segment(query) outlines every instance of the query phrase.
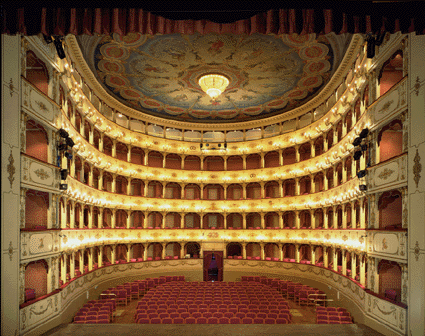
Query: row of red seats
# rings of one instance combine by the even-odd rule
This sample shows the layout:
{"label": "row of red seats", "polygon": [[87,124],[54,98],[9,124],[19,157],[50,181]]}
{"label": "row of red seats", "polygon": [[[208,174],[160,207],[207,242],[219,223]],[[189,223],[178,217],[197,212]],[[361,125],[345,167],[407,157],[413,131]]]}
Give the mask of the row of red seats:
{"label": "row of red seats", "polygon": [[92,300],[88,302],[79,310],[74,318],[74,323],[108,323],[112,322],[113,318],[113,313],[116,307],[114,300]]}
{"label": "row of red seats", "polygon": [[352,323],[352,318],[349,312],[345,308],[341,307],[316,307],[316,323],[321,324],[348,324]]}
{"label": "row of red seats", "polygon": [[288,320],[283,318],[274,319],[270,318],[265,319],[259,318],[252,318],[246,317],[242,319],[235,317],[230,318],[224,317],[219,318],[213,317],[208,318],[204,317],[194,318],[196,317],[189,317],[185,319],[181,317],[177,318],[166,318],[162,319],[158,317],[150,319],[151,318],[141,318],[136,322],[139,324],[289,324]]}

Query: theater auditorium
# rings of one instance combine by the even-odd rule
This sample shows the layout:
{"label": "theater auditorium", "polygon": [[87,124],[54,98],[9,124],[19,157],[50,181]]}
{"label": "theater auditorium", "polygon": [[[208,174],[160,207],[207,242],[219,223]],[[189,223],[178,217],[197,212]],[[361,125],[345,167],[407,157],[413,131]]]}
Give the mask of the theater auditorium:
{"label": "theater auditorium", "polygon": [[425,32],[418,2],[348,1],[337,7],[332,4],[281,2],[279,6],[263,3],[253,10],[237,4],[134,4],[113,8],[88,8],[74,4],[60,8],[2,7],[2,83],[1,132],[2,174],[1,335],[34,335],[424,335],[425,329]]}

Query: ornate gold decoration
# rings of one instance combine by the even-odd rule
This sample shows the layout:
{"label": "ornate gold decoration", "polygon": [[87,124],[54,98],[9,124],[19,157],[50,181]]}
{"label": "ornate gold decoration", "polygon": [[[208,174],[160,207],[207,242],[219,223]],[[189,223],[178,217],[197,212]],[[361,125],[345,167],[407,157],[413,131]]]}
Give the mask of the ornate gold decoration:
{"label": "ornate gold decoration", "polygon": [[389,247],[388,246],[385,238],[383,238],[382,243],[382,249],[385,250]]}
{"label": "ornate gold decoration", "polygon": [[[31,319],[31,314],[33,313],[35,315],[41,315],[45,313],[48,309],[51,305],[52,307],[52,301],[51,297],[48,301],[48,303],[45,309],[41,311],[37,312],[33,309],[35,308],[33,306],[30,310],[30,314],[29,316]],[[41,307],[40,305],[40,309],[43,309],[42,305]]]}
{"label": "ornate gold decoration", "polygon": [[391,100],[387,102],[383,105],[383,106],[378,112],[378,113],[382,113],[387,112],[387,111],[394,101],[395,100]]}
{"label": "ornate gold decoration", "polygon": [[419,244],[417,240],[414,248],[414,252],[416,260],[417,261],[419,260],[420,250]]}
{"label": "ornate gold decoration", "polygon": [[414,91],[417,97],[419,94],[419,90],[421,86],[419,76],[417,76],[415,84],[413,87],[414,89]]}
{"label": "ornate gold decoration", "polygon": [[9,248],[8,247],[8,252],[10,260],[11,261],[12,261],[13,253],[13,248],[12,241],[10,241]]}
{"label": "ornate gold decoration", "polygon": [[43,242],[44,238],[40,238],[39,241],[40,239],[40,244],[38,248],[40,249],[44,247],[44,243]]}
{"label": "ornate gold decoration", "polygon": [[342,238],[342,239],[344,242],[348,240],[348,236],[346,235],[345,234]]}
{"label": "ornate gold decoration", "polygon": [[255,178],[256,176],[256,174],[252,173],[254,174],[250,174],[251,179],[252,178]]}
{"label": "ornate gold decoration", "polygon": [[49,110],[48,109],[46,105],[42,102],[38,101],[35,101],[35,102],[38,106],[40,109],[41,110],[45,112]]}
{"label": "ornate gold decoration", "polygon": [[389,177],[394,173],[394,170],[390,170],[392,169],[385,168],[378,176],[380,179],[385,180]]}
{"label": "ornate gold decoration", "polygon": [[78,237],[78,238],[81,242],[84,238],[83,234],[80,234]]}
{"label": "ornate gold decoration", "polygon": [[10,79],[9,86],[10,94],[11,98],[13,95],[13,91],[15,88],[14,84],[13,86],[13,81],[11,77]]}
{"label": "ornate gold decoration", "polygon": [[14,159],[12,153],[12,149],[10,152],[10,155],[8,159],[9,163],[7,166],[7,171],[9,174],[8,179],[10,183],[10,187],[11,189],[15,178],[14,179],[14,175],[16,170],[14,164]]}
{"label": "ornate gold decoration", "polygon": [[35,174],[42,180],[44,180],[50,177],[50,176],[46,171],[42,169],[39,169],[35,171]]}
{"label": "ornate gold decoration", "polygon": [[190,146],[190,150],[196,150],[196,147],[194,146]]}
{"label": "ornate gold decoration", "polygon": [[413,168],[414,180],[416,184],[416,188],[418,188],[421,176],[420,174],[422,170],[422,166],[420,163],[420,159],[418,148],[416,151],[416,154],[414,158],[414,163],[415,161]]}

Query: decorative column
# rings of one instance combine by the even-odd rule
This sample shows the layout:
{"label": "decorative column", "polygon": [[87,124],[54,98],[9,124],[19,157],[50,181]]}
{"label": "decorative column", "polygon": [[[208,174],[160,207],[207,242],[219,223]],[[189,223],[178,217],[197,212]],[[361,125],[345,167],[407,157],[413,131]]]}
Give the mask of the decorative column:
{"label": "decorative column", "polygon": [[402,114],[402,118],[403,128],[403,135],[402,141],[403,145],[402,146],[402,151],[407,153],[409,145],[408,139],[409,139],[408,133],[409,123],[409,117],[407,112]]}
{"label": "decorative column", "polygon": [[356,277],[357,257],[356,253],[353,250],[351,253],[351,277],[354,281]]}
{"label": "decorative column", "polygon": [[366,227],[366,211],[365,206],[364,197],[359,199],[360,207],[360,228],[363,229]]}
{"label": "decorative column", "polygon": [[332,209],[333,207],[333,227],[331,228],[338,228],[337,218],[338,220],[337,213],[337,206],[333,206]]}
{"label": "decorative column", "polygon": [[200,246],[200,256],[199,256],[202,260],[203,258],[203,245],[201,241]]}
{"label": "decorative column", "polygon": [[300,219],[299,215],[300,211],[296,210],[294,211],[295,213],[295,221],[296,229],[300,229]]}
{"label": "decorative column", "polygon": [[347,229],[347,219],[346,208],[346,204],[343,204],[342,207],[342,227],[343,229]]}
{"label": "decorative column", "polygon": [[144,182],[144,191],[143,195],[144,197],[148,197],[148,186],[149,182],[150,181],[146,180]]}
{"label": "decorative column", "polygon": [[185,168],[185,163],[184,165],[185,161],[184,163],[186,155],[182,154],[181,157],[181,170],[184,170]]}
{"label": "decorative column", "polygon": [[128,177],[127,181],[128,179],[126,194],[130,196],[131,194],[131,185],[132,179],[133,178],[129,177]]}
{"label": "decorative column", "polygon": [[[144,229],[148,228],[148,217],[149,213],[148,211],[144,211],[143,214],[144,214],[143,227]],[[144,260],[146,260],[145,258]]]}
{"label": "decorative column", "polygon": [[88,216],[88,227],[89,229],[93,228],[93,207],[94,209],[93,205],[88,205],[89,209]]}
{"label": "decorative column", "polygon": [[323,173],[323,177],[324,189],[323,187],[324,191],[325,191],[329,189],[329,185],[327,176],[326,169]]}
{"label": "decorative column", "polygon": [[92,247],[91,246],[88,250],[88,270],[89,272],[93,270],[93,258],[94,248]]}
{"label": "decorative column", "polygon": [[266,153],[262,152],[260,154],[261,159],[260,157],[261,168],[265,168],[265,154]]}
{"label": "decorative column", "polygon": [[242,219],[242,225],[243,229],[246,229],[247,227],[247,218],[246,220],[247,215],[244,211],[242,214],[243,221]]}
{"label": "decorative column", "polygon": [[324,216],[323,217],[324,220],[323,225],[324,229],[328,229],[329,228],[328,225],[329,221],[328,216],[328,212],[326,208],[324,208],[323,211]]}
{"label": "decorative column", "polygon": [[316,156],[315,149],[314,141],[312,140],[310,141],[311,151],[311,158],[314,158]]}
{"label": "decorative column", "polygon": [[295,180],[295,195],[298,196],[300,195],[300,178],[296,177]]}
{"label": "decorative column", "polygon": [[228,185],[225,183],[223,186],[223,193],[224,191],[223,197],[225,201],[227,198],[227,189]]}
{"label": "decorative column", "polygon": [[[246,156],[247,158],[246,154],[244,154],[242,155],[243,163],[243,170],[246,170]],[[245,135],[245,132],[244,133]]]}
{"label": "decorative column", "polygon": [[310,244],[311,257],[310,258],[311,264],[314,265],[316,264],[316,247]]}
{"label": "decorative column", "polygon": [[117,141],[116,139],[112,139],[112,157],[115,158],[116,158],[116,149]]}
{"label": "decorative column", "polygon": [[260,215],[260,223],[261,229],[265,229],[265,213],[261,212]]}
{"label": "decorative column", "polygon": [[27,263],[24,263],[20,264],[19,272],[20,288],[20,293],[19,304],[21,304],[25,302],[25,286],[26,288],[25,279],[25,269],[28,264]]}
{"label": "decorative column", "polygon": [[282,229],[283,229],[283,224],[284,226],[283,219],[283,214],[280,210],[278,213],[279,219],[279,228]]}
{"label": "decorative column", "polygon": [[203,171],[204,169],[204,157],[202,154],[200,157],[200,170]]}
{"label": "decorative column", "polygon": [[60,260],[61,274],[61,278],[62,284],[65,284],[67,281],[66,277],[67,269],[67,254],[64,252],[62,252],[60,256]]}
{"label": "decorative column", "polygon": [[333,263],[333,269],[336,273],[338,270],[337,263],[338,259],[337,257],[336,248],[334,247],[332,247]]}
{"label": "decorative column", "polygon": [[337,144],[338,142],[338,134],[337,130],[335,126],[332,127],[333,139],[333,145]]}
{"label": "decorative column", "polygon": [[103,214],[104,208],[100,207],[97,209],[99,209],[98,216],[98,228],[103,228]]}
{"label": "decorative column", "polygon": [[243,193],[243,199],[245,199],[246,201],[247,196],[246,187],[246,183],[242,183]]}
{"label": "decorative column", "polygon": [[328,268],[329,264],[328,253],[328,248],[330,247],[324,246],[323,251],[323,255],[324,267],[327,268]]}
{"label": "decorative column", "polygon": [[129,229],[131,228],[131,210],[126,210],[127,215],[126,222],[126,228]]}
{"label": "decorative column", "polygon": [[301,262],[300,261],[300,244],[295,244],[295,258],[297,263]]}
{"label": "decorative column", "polygon": [[348,252],[344,249],[343,248],[341,252],[342,254],[342,273],[345,277],[347,274],[347,259],[346,252]]}
{"label": "decorative column", "polygon": [[408,304],[408,264],[401,264],[400,263],[402,272],[401,279],[401,302],[407,304]]}
{"label": "decorative column", "polygon": [[84,203],[80,203],[79,220],[79,227],[80,229],[84,228]]}
{"label": "decorative column", "polygon": [[111,174],[113,179],[112,182],[112,193],[116,193],[116,176],[117,178],[116,174]]}
{"label": "decorative column", "polygon": [[128,148],[127,157],[127,162],[131,162],[131,153],[132,145],[130,144],[126,147]]}
{"label": "decorative column", "polygon": [[145,247],[144,245],[144,249],[143,260],[146,261],[147,261],[148,255],[148,245],[146,245]]}
{"label": "decorative column", "polygon": [[279,187],[279,192],[278,197],[282,198],[283,196],[283,187],[282,189],[283,182],[282,180],[278,180],[278,185],[279,183],[278,189]]}
{"label": "decorative column", "polygon": [[283,150],[281,149],[278,150],[279,156],[279,166],[283,166]]}
{"label": "decorative column", "polygon": [[162,152],[164,153],[161,153],[163,157],[162,168],[166,168],[166,154],[167,156],[166,152]]}
{"label": "decorative column", "polygon": [[148,166],[148,159],[150,150],[146,149],[145,148],[144,161],[144,165],[147,166]]}
{"label": "decorative column", "polygon": [[315,218],[314,216],[314,212],[311,208],[309,211],[310,214],[310,218],[311,228],[314,229],[316,228]]}
{"label": "decorative column", "polygon": [[223,221],[224,229],[227,229],[227,218],[228,214],[224,212],[223,215]]}
{"label": "decorative column", "polygon": [[70,228],[74,228],[75,226],[75,201],[73,200],[69,200],[70,218]]}
{"label": "decorative column", "polygon": [[300,154],[299,150],[300,146],[298,145],[297,145],[293,148],[295,148],[296,162],[300,162]]}
{"label": "decorative column", "polygon": [[185,213],[180,213],[180,228],[183,229],[184,229],[184,221]]}
{"label": "decorative column", "polygon": [[130,262],[130,260],[131,244],[126,244],[127,248],[126,255],[126,260],[128,264]]}
{"label": "decorative column", "polygon": [[185,199],[185,184],[183,183],[179,183],[179,184],[181,188],[181,199]]}
{"label": "decorative column", "polygon": [[366,286],[366,281],[365,277],[366,269],[366,265],[365,260],[366,262],[366,256],[364,252],[361,252],[360,255],[360,260],[359,258],[360,264],[360,283],[362,286]]}
{"label": "decorative column", "polygon": [[328,147],[328,141],[327,136],[324,136],[323,139],[323,146],[324,152],[327,152],[329,148]]}
{"label": "decorative column", "polygon": [[[181,244],[180,253],[180,259],[184,259],[185,257],[185,253],[184,248]],[[182,244],[184,243],[183,241]]]}
{"label": "decorative column", "polygon": [[112,245],[111,258],[111,264],[115,264],[116,258],[116,244],[114,244]]}
{"label": "decorative column", "polygon": [[84,250],[79,250],[79,270],[82,275],[84,272]]}
{"label": "decorative column", "polygon": [[116,213],[117,209],[111,209],[111,228],[116,228],[116,222],[117,218]]}
{"label": "decorative column", "polygon": [[242,252],[243,260],[246,260],[247,258],[247,253],[246,249],[247,243],[245,242],[240,243],[242,244]]}
{"label": "decorative column", "polygon": [[265,244],[264,242],[260,242],[260,258],[261,260],[265,260]]}
{"label": "decorative column", "polygon": [[103,265],[103,250],[104,246],[102,245],[99,246],[98,259],[98,268],[102,267]]}
{"label": "decorative column", "polygon": [[353,201],[350,202],[351,208],[351,228],[356,228],[356,215],[355,202]]}
{"label": "decorative column", "polygon": [[342,183],[348,182],[347,181],[347,171],[346,166],[345,162],[346,164],[346,159],[342,160]]}
{"label": "decorative column", "polygon": [[73,250],[70,255],[70,277],[71,279],[75,278],[75,253]]}
{"label": "decorative column", "polygon": [[279,250],[280,254],[279,259],[281,261],[283,261],[284,257],[283,250],[283,243],[278,243]]}
{"label": "decorative column", "polygon": [[21,186],[20,193],[20,228],[25,228],[26,222],[26,192],[29,190],[26,188],[22,188]]}
{"label": "decorative column", "polygon": [[408,227],[408,196],[407,187],[401,187],[400,190],[402,194],[402,228],[407,229]]}

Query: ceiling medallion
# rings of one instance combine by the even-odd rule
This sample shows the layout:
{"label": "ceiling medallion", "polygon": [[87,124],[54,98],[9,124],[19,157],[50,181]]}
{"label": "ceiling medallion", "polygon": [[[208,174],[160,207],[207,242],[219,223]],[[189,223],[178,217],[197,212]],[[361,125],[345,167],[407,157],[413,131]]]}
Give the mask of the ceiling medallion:
{"label": "ceiling medallion", "polygon": [[201,76],[198,81],[199,84],[203,91],[207,93],[212,99],[212,100],[216,100],[217,97],[222,94],[229,84],[230,82],[228,78],[222,75],[216,74],[208,74]]}

